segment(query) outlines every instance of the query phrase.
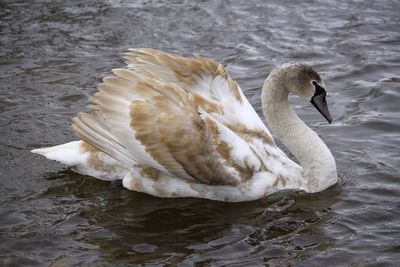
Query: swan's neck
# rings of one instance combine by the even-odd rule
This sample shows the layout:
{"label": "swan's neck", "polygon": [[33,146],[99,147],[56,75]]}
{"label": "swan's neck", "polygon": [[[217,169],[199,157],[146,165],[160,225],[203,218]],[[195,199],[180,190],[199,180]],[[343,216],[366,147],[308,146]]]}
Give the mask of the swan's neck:
{"label": "swan's neck", "polygon": [[262,92],[262,106],[264,115],[269,126],[272,131],[285,145],[294,155],[298,160],[303,168],[301,175],[301,189],[310,192],[318,192],[336,183],[337,179],[336,163],[329,149],[316,133],[305,124],[294,112],[289,105],[288,100],[288,95],[289,91],[278,77],[271,77],[270,74],[264,85]]}

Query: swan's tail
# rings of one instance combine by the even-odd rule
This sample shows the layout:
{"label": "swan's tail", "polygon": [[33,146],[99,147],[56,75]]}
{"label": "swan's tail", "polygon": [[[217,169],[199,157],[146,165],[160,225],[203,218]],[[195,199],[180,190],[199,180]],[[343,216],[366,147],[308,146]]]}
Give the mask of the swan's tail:
{"label": "swan's tail", "polygon": [[68,143],[51,147],[41,148],[32,150],[31,152],[45,156],[48,159],[57,161],[71,167],[80,174],[87,175],[103,180],[112,180],[121,179],[127,174],[127,169],[114,159],[113,158],[82,141],[74,141]]}
{"label": "swan's tail", "polygon": [[73,166],[81,164],[86,161],[88,154],[84,153],[82,141],[75,141],[64,144],[55,146],[35,149],[30,152],[45,156],[47,159],[54,160],[69,166]]}

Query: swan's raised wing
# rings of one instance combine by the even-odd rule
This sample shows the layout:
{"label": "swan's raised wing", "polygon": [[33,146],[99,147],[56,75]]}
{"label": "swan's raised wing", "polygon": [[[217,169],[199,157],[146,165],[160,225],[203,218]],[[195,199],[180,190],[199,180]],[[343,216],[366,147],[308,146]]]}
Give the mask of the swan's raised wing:
{"label": "swan's raised wing", "polygon": [[[249,145],[260,158],[265,161],[269,155],[278,151],[270,133],[243,93],[238,85],[229,75],[226,69],[221,65],[209,59],[201,57],[187,58],[175,54],[167,53],[157,50],[145,48],[139,49],[130,49],[126,56],[128,66],[149,76],[176,84],[192,95],[196,105],[211,116],[216,121],[229,129],[242,139],[246,141]],[[269,162],[264,162],[267,166]]]}
{"label": "swan's raised wing", "polygon": [[221,64],[217,64],[210,59],[202,57],[187,58],[175,54],[167,53],[157,50],[145,48],[139,49],[130,49],[126,56],[128,66],[155,78],[176,84],[193,95],[197,105],[210,114],[220,122],[229,127],[236,128],[244,127],[249,130],[263,131],[267,137],[271,137],[269,132],[243,94],[239,86],[229,75],[227,71]]}
{"label": "swan's raised wing", "polygon": [[260,161],[245,142],[225,126],[218,122],[199,106],[195,96],[183,89],[177,84],[158,79],[146,72],[137,70],[114,69],[115,76],[105,78],[103,83],[98,86],[98,91],[94,96],[89,107],[92,111],[88,113],[81,113],[74,119],[73,128],[78,137],[116,159],[122,159],[125,165],[136,164],[151,170],[156,170],[178,178],[210,184],[236,184],[251,177],[253,173],[260,171],[263,167]]}

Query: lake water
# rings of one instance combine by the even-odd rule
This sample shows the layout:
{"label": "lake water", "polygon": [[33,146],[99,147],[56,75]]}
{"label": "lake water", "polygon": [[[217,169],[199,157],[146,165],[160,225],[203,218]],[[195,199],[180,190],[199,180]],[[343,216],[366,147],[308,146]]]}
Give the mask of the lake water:
{"label": "lake water", "polygon": [[[294,1],[124,1],[120,0],[86,1],[29,1],[1,0],[0,6],[0,265],[5,266],[135,265],[224,266],[399,266],[400,255],[400,1],[332,1],[318,0]],[[335,122],[329,125],[311,105],[296,98],[291,99],[294,109],[325,141],[335,156],[339,170],[340,182],[332,188],[316,194],[297,192],[283,192],[252,202],[232,204],[198,199],[161,199],[126,190],[116,183],[112,184],[76,174],[59,164],[30,153],[30,149],[63,143],[74,139],[69,127],[73,115],[85,109],[87,99],[103,76],[109,75],[111,68],[123,66],[123,54],[129,47],[150,47],[187,55],[195,53],[213,58],[227,67],[260,113],[260,89],[268,73],[279,64],[290,61],[302,61],[312,65],[324,78],[329,93],[328,102]]]}

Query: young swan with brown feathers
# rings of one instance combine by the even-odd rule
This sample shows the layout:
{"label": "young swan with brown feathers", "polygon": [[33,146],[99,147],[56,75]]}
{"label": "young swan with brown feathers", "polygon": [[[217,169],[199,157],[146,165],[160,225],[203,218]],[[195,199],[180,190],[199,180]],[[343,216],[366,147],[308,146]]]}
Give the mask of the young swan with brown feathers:
{"label": "young swan with brown feathers", "polygon": [[36,153],[71,166],[77,172],[104,180],[122,179],[125,188],[161,197],[194,197],[233,202],[257,199],[283,189],[297,189],[309,192],[319,192],[338,182],[335,160],[324,142],[293,112],[288,103],[289,91],[312,103],[328,121],[332,120],[327,107],[325,86],[320,76],[309,66],[299,63],[287,63],[272,71],[265,82],[262,91],[262,110],[270,128],[296,157],[302,166],[289,159],[276,145],[271,135],[236,83],[222,66],[202,57],[187,58],[153,49],[132,49],[125,55],[129,69],[113,69],[114,76],[106,77],[91,100],[89,106],[90,112],[80,113],[74,118],[72,126],[74,133],[81,140],[53,147],[31,150]]}

